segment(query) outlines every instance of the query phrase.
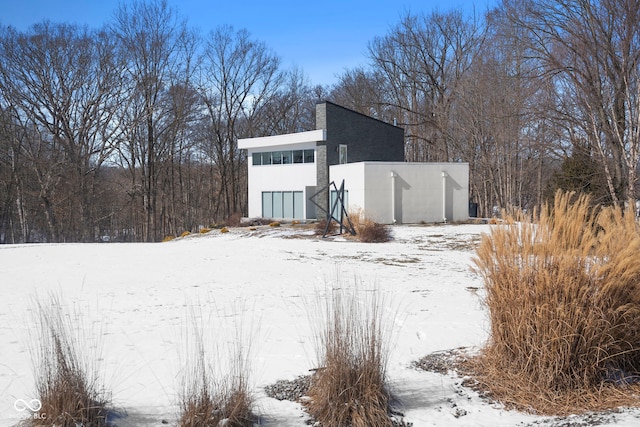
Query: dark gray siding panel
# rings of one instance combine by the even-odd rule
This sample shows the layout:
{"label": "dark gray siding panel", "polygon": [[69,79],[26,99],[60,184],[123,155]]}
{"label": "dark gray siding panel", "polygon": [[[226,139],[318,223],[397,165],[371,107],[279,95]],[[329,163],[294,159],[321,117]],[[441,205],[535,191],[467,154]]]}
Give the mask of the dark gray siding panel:
{"label": "dark gray siding panel", "polygon": [[341,143],[348,146],[348,163],[367,161],[404,161],[404,133],[403,129],[345,108],[329,102],[325,102],[317,105],[316,112],[316,129],[327,129],[327,159],[328,165],[339,164],[338,148]]}

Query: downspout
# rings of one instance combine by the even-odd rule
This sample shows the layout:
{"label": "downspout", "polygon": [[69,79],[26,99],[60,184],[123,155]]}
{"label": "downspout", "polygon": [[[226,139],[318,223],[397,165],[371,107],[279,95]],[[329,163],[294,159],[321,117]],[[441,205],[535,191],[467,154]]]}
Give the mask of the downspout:
{"label": "downspout", "polygon": [[446,213],[446,187],[447,173],[444,171],[442,171],[442,201],[443,205],[442,210],[442,215],[443,221],[446,225],[447,222]]}
{"label": "downspout", "polygon": [[396,219],[396,207],[395,198],[396,178],[397,174],[393,171],[390,173],[391,179],[391,201],[392,223],[396,224],[397,220]]}

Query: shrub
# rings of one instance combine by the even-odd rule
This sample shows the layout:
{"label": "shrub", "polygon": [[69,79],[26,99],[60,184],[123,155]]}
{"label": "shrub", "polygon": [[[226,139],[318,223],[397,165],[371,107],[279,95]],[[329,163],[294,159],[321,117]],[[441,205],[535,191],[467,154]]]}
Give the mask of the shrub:
{"label": "shrub", "polygon": [[271,227],[280,227],[281,225],[281,223],[276,221],[269,223],[270,228]]}
{"label": "shrub", "polygon": [[222,227],[220,230],[220,233],[228,233],[229,231],[229,229],[225,226],[226,227]]}
{"label": "shrub", "polygon": [[378,223],[369,219],[359,220],[356,230],[356,236],[361,242],[370,243],[379,243],[391,241],[391,233],[389,229],[386,225]]}
{"label": "shrub", "polygon": [[533,408],[541,412],[560,413],[582,407],[586,410],[596,397],[603,401],[603,383],[640,372],[640,271],[637,259],[640,248],[640,234],[632,212],[623,213],[619,208],[592,208],[588,197],[557,193],[553,206],[545,206],[531,223],[522,215],[509,217],[503,225],[493,227],[488,235],[484,236],[475,256],[476,271],[483,277],[486,290],[486,300],[491,322],[490,339],[477,362],[481,381],[497,397],[522,407]]}
{"label": "shrub", "polygon": [[168,235],[163,238],[162,242],[167,242],[175,239],[175,236],[171,235]]}
{"label": "shrub", "polygon": [[[41,405],[37,416],[33,419],[34,425],[71,426],[81,425],[98,427],[107,425],[107,418],[109,401],[104,390],[100,384],[95,364],[100,358],[99,354],[90,355],[82,354],[81,350],[89,347],[78,325],[82,323],[79,314],[72,318],[64,309],[58,296],[51,295],[45,304],[36,298],[34,310],[37,323],[37,331],[34,346],[31,350],[36,382],[36,388]],[[94,348],[100,348],[97,344]]]}
{"label": "shrub", "polygon": [[378,292],[363,294],[353,291],[349,292],[342,287],[331,291],[331,295],[319,304],[317,309],[319,321],[315,320],[316,351],[318,368],[313,375],[308,393],[311,399],[306,403],[309,414],[323,426],[392,426],[389,416],[390,395],[386,382],[386,374],[390,336],[387,327],[394,323],[385,323],[382,310],[386,307]]}
{"label": "shrub", "polygon": [[359,210],[351,210],[349,213],[350,220],[356,232],[356,236],[359,241],[367,243],[379,243],[391,241],[391,233],[388,226],[376,222],[366,215],[366,214],[363,210],[357,209]]}
{"label": "shrub", "polygon": [[210,232],[211,230],[211,228],[208,228],[206,227],[199,230],[200,234],[205,234]]}
{"label": "shrub", "polygon": [[191,234],[191,232],[189,231],[185,231],[181,233],[180,237],[185,237]]}

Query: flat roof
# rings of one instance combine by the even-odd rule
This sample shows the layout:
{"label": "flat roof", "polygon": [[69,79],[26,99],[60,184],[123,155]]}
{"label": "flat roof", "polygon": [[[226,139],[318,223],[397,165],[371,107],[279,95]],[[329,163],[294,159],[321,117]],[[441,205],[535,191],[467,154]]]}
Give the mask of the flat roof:
{"label": "flat roof", "polygon": [[326,141],[326,130],[324,129],[280,135],[262,137],[238,139],[238,148],[243,149],[249,149],[267,147],[315,142]]}

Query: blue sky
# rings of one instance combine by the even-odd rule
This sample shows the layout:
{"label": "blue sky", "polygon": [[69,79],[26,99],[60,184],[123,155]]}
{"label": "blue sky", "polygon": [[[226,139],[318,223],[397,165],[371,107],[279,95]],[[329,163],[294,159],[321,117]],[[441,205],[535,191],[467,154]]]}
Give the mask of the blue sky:
{"label": "blue sky", "polygon": [[[443,12],[454,8],[481,15],[490,7],[496,5],[496,0],[452,0],[445,3],[440,0],[327,0],[322,1],[262,0],[168,0],[169,4],[192,26],[206,33],[220,25],[232,25],[235,29],[246,28],[254,38],[264,42],[281,57],[284,67],[297,66],[303,70],[313,84],[333,84],[344,70],[367,64],[366,52],[368,43],[376,36],[384,36],[407,12],[427,14],[435,10]],[[45,20],[89,25],[96,28],[110,21],[113,14],[121,0],[0,0],[0,24],[13,26],[23,31],[33,24]]]}

